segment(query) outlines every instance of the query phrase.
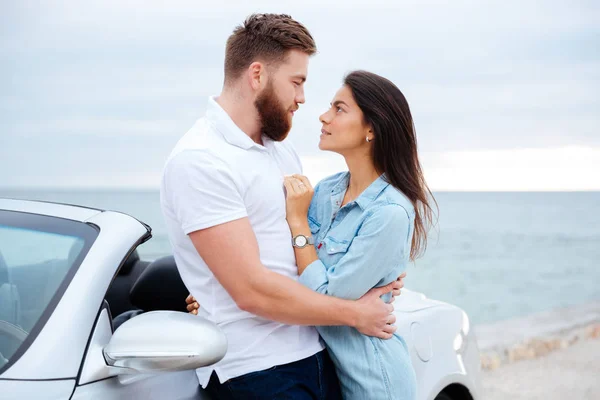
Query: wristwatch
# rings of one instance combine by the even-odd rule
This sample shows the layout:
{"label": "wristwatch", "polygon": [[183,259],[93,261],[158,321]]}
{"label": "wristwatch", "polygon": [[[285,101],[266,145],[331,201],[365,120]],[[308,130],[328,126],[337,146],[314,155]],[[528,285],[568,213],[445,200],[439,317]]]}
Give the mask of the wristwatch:
{"label": "wristwatch", "polygon": [[293,236],[292,243],[293,247],[299,248],[303,248],[307,246],[308,245],[313,245],[314,241],[312,236],[308,236],[302,235],[301,234],[294,237]]}

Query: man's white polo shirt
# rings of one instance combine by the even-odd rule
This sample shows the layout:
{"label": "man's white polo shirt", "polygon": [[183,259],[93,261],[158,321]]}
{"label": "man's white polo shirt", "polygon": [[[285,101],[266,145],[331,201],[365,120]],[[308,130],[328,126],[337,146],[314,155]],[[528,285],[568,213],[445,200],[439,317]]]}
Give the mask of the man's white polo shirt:
{"label": "man's white polo shirt", "polygon": [[262,264],[271,270],[296,280],[298,276],[291,235],[286,219],[283,176],[301,172],[300,159],[287,141],[275,142],[263,137],[263,146],[257,144],[241,131],[213,98],[209,98],[206,114],[178,142],[166,163],[161,184],[161,206],[178,269],[186,286],[201,305],[200,315],[218,324],[228,338],[228,351],[223,360],[212,366],[198,369],[197,374],[201,385],[205,388],[214,369],[221,382],[241,375],[304,359],[324,349],[317,332],[313,327],[287,325],[265,319],[241,310],[217,280],[200,256],[187,234],[248,216],[257,240]]}

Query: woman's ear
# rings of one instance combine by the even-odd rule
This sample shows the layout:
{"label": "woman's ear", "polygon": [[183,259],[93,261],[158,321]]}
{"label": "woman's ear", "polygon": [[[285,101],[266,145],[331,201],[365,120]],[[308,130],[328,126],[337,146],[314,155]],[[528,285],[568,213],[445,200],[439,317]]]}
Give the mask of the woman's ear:
{"label": "woman's ear", "polygon": [[373,141],[374,137],[373,129],[369,127],[366,134],[367,142]]}

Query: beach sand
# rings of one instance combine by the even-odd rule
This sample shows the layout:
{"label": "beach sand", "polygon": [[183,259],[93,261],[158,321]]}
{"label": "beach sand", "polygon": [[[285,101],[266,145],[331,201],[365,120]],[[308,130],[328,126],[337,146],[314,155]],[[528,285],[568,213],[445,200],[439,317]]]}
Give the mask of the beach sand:
{"label": "beach sand", "polygon": [[501,365],[493,370],[484,371],[482,375],[483,393],[482,398],[486,400],[519,400],[542,399],[546,400],[561,399],[581,400],[588,399],[600,399],[600,339],[590,339],[579,341],[567,347],[549,353],[539,358],[523,360]]}
{"label": "beach sand", "polygon": [[482,400],[556,399],[582,400],[587,399],[600,399],[600,301],[593,301],[586,304],[552,310],[542,313],[481,326],[476,328],[482,363]]}

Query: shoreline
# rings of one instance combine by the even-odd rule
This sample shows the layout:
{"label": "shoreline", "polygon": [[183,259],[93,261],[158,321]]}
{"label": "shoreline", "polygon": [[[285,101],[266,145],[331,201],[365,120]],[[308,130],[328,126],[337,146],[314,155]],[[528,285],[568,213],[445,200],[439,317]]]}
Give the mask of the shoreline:
{"label": "shoreline", "polygon": [[600,339],[600,301],[594,301],[574,306],[563,307],[548,311],[527,316],[481,325],[476,325],[474,329],[481,357],[482,371],[489,371],[494,370],[505,364],[510,364],[522,360],[533,360],[547,355],[558,350],[565,349],[577,343],[592,339]]}

